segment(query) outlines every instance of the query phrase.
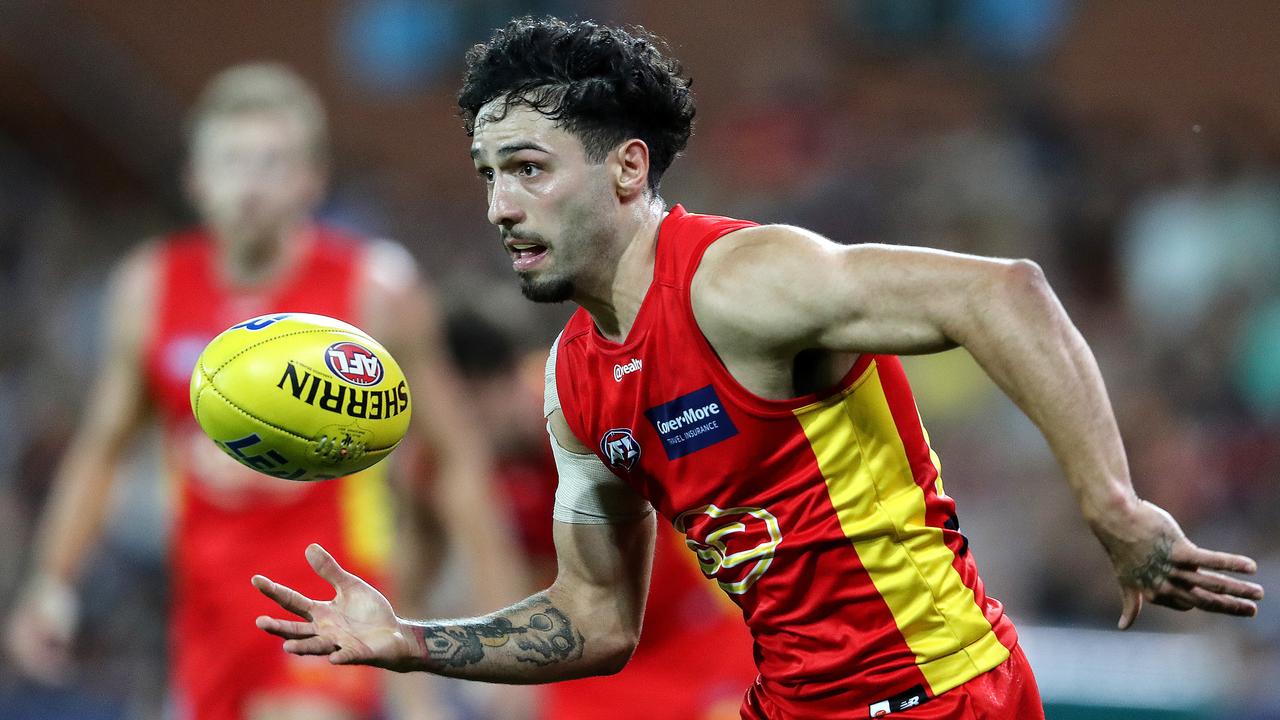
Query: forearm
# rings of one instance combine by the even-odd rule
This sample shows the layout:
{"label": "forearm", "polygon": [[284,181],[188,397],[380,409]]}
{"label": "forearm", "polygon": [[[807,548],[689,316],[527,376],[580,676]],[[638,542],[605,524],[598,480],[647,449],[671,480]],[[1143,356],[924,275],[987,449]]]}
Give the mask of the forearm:
{"label": "forearm", "polygon": [[101,535],[107,513],[116,464],[114,455],[100,450],[90,444],[77,444],[72,446],[55,476],[51,491],[36,534],[34,573],[60,583],[71,585],[77,581],[87,555]]}
{"label": "forearm", "polygon": [[969,325],[956,338],[1014,402],[1038,425],[1062,468],[1084,514],[1092,524],[1120,515],[1136,503],[1122,441],[1106,389],[1094,355],[1034,265],[1022,262],[1006,270],[1007,276],[994,284],[991,293],[981,299],[982,305],[967,312]]}
{"label": "forearm", "polygon": [[629,657],[631,648],[605,629],[593,629],[590,615],[557,598],[554,589],[536,594],[519,603],[481,618],[440,622],[405,622],[406,630],[417,642],[419,655],[408,668],[464,679],[514,684],[546,683],[617,672]]}

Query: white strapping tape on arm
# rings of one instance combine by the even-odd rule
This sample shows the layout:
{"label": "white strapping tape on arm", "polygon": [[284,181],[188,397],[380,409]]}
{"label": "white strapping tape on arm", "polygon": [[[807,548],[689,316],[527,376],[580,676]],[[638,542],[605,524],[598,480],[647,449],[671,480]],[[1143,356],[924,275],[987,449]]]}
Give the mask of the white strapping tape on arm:
{"label": "white strapping tape on arm", "polygon": [[[632,520],[647,515],[653,508],[622,480],[616,476],[593,454],[577,454],[563,448],[547,423],[547,430],[559,477],[553,510],[553,518],[558,521],[576,524],[608,524]],[[551,348],[544,379],[544,417],[560,409],[555,375],[557,339]]]}
{"label": "white strapping tape on arm", "polygon": [[561,447],[548,425],[548,433],[558,473],[558,482],[553,510],[553,519],[563,522],[578,524],[608,524],[633,520],[647,515],[653,509],[633,489],[607,469],[595,454],[575,454]]}

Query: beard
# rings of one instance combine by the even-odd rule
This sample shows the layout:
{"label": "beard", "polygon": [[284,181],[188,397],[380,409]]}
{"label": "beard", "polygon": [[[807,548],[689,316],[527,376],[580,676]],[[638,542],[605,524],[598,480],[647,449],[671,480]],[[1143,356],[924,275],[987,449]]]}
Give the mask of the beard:
{"label": "beard", "polygon": [[531,301],[541,303],[561,303],[571,299],[574,294],[575,288],[572,281],[564,278],[555,278],[539,280],[523,273],[520,277],[522,294]]}
{"label": "beard", "polygon": [[582,280],[586,279],[589,285],[591,274],[587,271],[603,262],[600,253],[602,248],[608,248],[610,239],[614,233],[614,222],[610,214],[610,197],[602,183],[596,193],[587,193],[565,208],[560,226],[564,229],[556,237],[556,241],[549,244],[541,233],[525,229],[507,228],[503,233],[504,239],[509,237],[549,247],[548,252],[557,252],[561,256],[555,259],[556,265],[548,269],[519,274],[522,294],[531,301],[541,303],[561,303],[575,298]]}

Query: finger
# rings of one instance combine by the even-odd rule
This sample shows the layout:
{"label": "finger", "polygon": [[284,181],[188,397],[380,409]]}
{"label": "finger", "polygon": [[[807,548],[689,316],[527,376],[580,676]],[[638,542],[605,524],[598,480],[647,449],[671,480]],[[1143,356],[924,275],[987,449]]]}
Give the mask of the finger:
{"label": "finger", "polygon": [[1172,559],[1176,566],[1188,569],[1203,567],[1218,570],[1248,574],[1254,574],[1257,570],[1257,562],[1248,557],[1224,552],[1202,549],[1189,542],[1184,546],[1175,547]]}
{"label": "finger", "polygon": [[256,627],[273,635],[287,639],[303,639],[317,635],[314,624],[277,619],[266,616],[260,616],[255,621]]}
{"label": "finger", "polygon": [[1169,582],[1172,587],[1180,588],[1193,603],[1195,607],[1206,611],[1244,617],[1251,617],[1257,614],[1257,604],[1251,600],[1213,592],[1205,588],[1189,583],[1181,578],[1171,577]]}
{"label": "finger", "polygon": [[316,602],[286,586],[276,583],[261,575],[254,575],[251,581],[254,586],[265,595],[285,609],[307,620],[311,620],[310,612]]}
{"label": "finger", "polygon": [[1181,569],[1175,569],[1170,572],[1170,579],[1190,587],[1198,587],[1203,588],[1213,593],[1228,595],[1255,601],[1262,599],[1264,594],[1263,587],[1255,583],[1240,580],[1218,573],[1205,570],[1194,571]]}
{"label": "finger", "polygon": [[360,648],[356,647],[346,647],[329,654],[329,660],[331,664],[340,665],[360,663],[364,659],[364,655]]}
{"label": "finger", "polygon": [[335,559],[322,547],[318,544],[313,543],[306,548],[305,555],[314,571],[327,581],[337,590],[341,590],[359,581],[357,577],[343,569]]}
{"label": "finger", "polygon": [[1167,582],[1162,584],[1161,588],[1150,597],[1150,601],[1154,604],[1185,612],[1198,606],[1198,601],[1188,589],[1172,582]]}
{"label": "finger", "polygon": [[1141,611],[1143,600],[1141,592],[1135,588],[1127,586],[1122,586],[1122,613],[1118,623],[1119,630],[1126,630],[1131,627]]}
{"label": "finger", "polygon": [[304,639],[292,639],[284,641],[283,648],[286,652],[297,655],[328,655],[335,652],[340,648],[330,639],[318,636]]}
{"label": "finger", "polygon": [[1227,595],[1216,594],[1196,586],[1188,591],[1196,601],[1196,607],[1206,611],[1242,617],[1254,617],[1257,613],[1257,605],[1252,601]]}

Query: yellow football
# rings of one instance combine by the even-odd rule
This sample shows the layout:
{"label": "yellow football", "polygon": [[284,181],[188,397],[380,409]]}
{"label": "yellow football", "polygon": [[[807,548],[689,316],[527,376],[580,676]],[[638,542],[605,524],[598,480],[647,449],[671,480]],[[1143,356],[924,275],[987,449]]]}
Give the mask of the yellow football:
{"label": "yellow football", "polygon": [[218,447],[245,466],[271,476],[300,481],[328,479],[352,474],[380,461],[398,445],[408,429],[411,411],[410,393],[403,372],[385,348],[360,329],[338,320],[315,314],[281,313],[257,317],[233,326],[213,339],[200,355],[190,383],[191,406],[197,422]]}

